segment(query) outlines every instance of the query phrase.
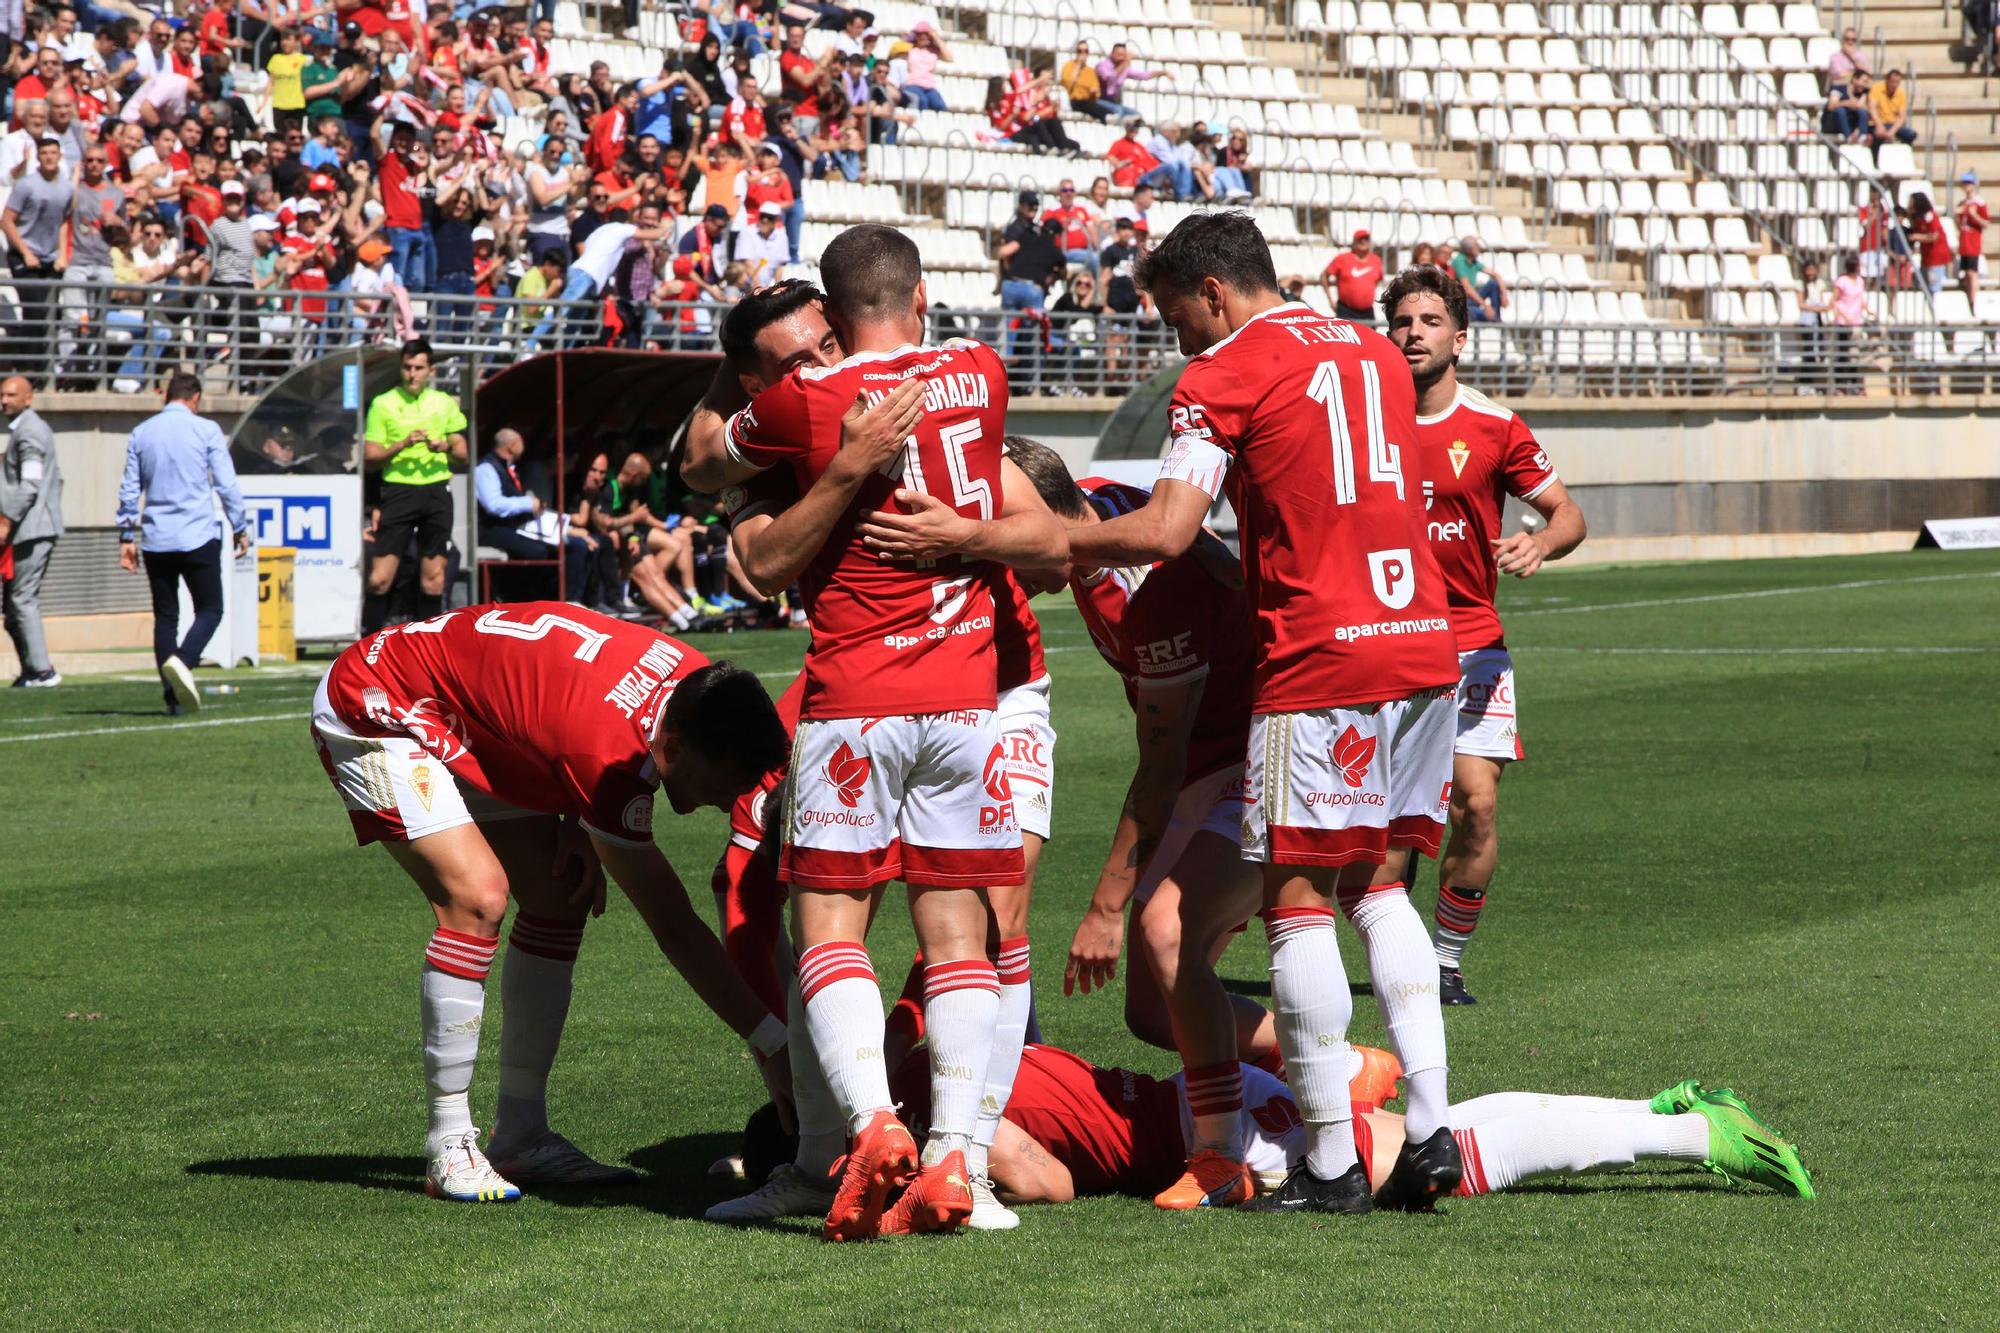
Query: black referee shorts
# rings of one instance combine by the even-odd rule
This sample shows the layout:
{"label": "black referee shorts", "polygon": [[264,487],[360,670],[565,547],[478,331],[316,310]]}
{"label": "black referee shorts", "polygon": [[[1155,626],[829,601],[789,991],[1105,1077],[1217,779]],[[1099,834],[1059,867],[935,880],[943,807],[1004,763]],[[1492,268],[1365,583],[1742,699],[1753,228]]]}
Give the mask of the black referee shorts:
{"label": "black referee shorts", "polygon": [[417,540],[419,557],[442,557],[445,553],[453,522],[453,504],[447,481],[431,484],[382,483],[380,497],[381,514],[376,545],[380,554],[404,557],[413,535]]}

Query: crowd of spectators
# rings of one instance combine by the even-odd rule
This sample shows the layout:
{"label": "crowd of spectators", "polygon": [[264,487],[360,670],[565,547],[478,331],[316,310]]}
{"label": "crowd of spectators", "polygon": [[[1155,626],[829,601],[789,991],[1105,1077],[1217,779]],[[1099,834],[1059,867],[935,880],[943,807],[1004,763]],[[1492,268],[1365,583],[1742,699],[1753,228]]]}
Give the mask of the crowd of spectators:
{"label": "crowd of spectators", "polygon": [[1851,26],[1842,30],[1840,45],[1830,57],[1824,76],[1827,98],[1821,117],[1821,131],[1838,142],[1866,145],[1874,155],[1887,143],[1915,144],[1917,135],[1910,121],[1910,95],[1902,69],[1890,69],[1877,80],[1869,58],[1861,49],[1857,31]]}

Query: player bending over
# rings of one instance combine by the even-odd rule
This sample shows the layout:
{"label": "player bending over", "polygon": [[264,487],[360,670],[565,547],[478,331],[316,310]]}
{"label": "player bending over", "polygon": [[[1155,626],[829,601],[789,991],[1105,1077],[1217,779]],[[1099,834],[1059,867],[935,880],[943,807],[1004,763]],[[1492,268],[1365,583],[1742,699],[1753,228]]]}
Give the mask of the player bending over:
{"label": "player bending over", "polygon": [[[1050,832],[1055,740],[1038,624],[1010,570],[992,568],[998,719],[1009,789],[1023,788],[1015,807],[1023,844],[1024,872],[1021,883],[987,888],[993,923],[987,943],[999,980],[1000,1014],[968,1160],[974,1205],[969,1224],[978,1229],[1010,1229],[1018,1220],[993,1197],[982,1166],[1033,1010],[1027,914],[1041,848]],[[803,575],[862,486],[901,453],[922,409],[921,381],[912,379],[868,409],[858,399],[843,421],[842,448],[802,499],[791,471],[775,468],[725,488],[721,496],[739,561],[759,590],[772,597]],[[809,282],[791,281],[765,289],[733,307],[721,331],[726,361],[689,425],[690,457],[723,450],[726,419],[797,368],[835,366],[845,352],[824,313],[824,295]],[[815,1131],[801,1128],[800,1182],[783,1177],[758,1202],[738,1201],[744,1208],[801,1206],[797,1190],[815,1188],[822,1174]],[[914,1010],[924,990],[921,954],[904,989]],[[803,1102],[812,1103],[811,1082],[793,1071]],[[1003,463],[1003,486],[1023,485]],[[890,429],[874,430],[878,418]]]}
{"label": "player bending over", "polygon": [[[832,1240],[957,1228],[973,1211],[967,1164],[999,1015],[999,977],[987,954],[986,886],[1022,880],[1020,840],[994,712],[997,700],[991,561],[1047,550],[1061,560],[1061,529],[1033,498],[1005,491],[999,463],[1007,389],[1004,368],[990,350],[968,341],[921,347],[926,301],[916,245],[893,229],[864,225],[841,233],[822,256],[831,319],[850,355],[835,366],[798,368],[731,418],[720,446],[690,437],[684,474],[692,486],[716,490],[782,464],[806,496],[841,454],[841,423],[859,396],[877,400],[913,380],[922,382],[926,413],[906,439],[900,491],[879,475],[867,476],[800,578],[813,635],[800,722],[792,750],[779,877],[792,886],[804,1040],[812,1040],[852,1142],[822,1233]],[[899,877],[909,884],[912,919],[926,959],[926,1013],[936,1114],[921,1158],[888,1097],[880,990],[864,943],[877,887]],[[991,547],[938,566],[917,568],[882,562],[862,547],[844,520],[893,498],[908,506],[944,505],[993,523]],[[885,1215],[890,1189],[909,1186]]]}
{"label": "player bending over", "polygon": [[[1456,364],[1466,338],[1467,315],[1464,288],[1435,267],[1409,268],[1393,281],[1381,299],[1387,334],[1407,359],[1417,393],[1416,435],[1430,546],[1443,574],[1460,671],[1448,841],[1443,853],[1433,943],[1438,960],[1442,1003],[1471,1005],[1460,963],[1478,920],[1497,863],[1497,789],[1506,764],[1524,758],[1514,670],[1495,605],[1497,574],[1531,577],[1546,560],[1561,559],[1585,539],[1585,520],[1527,425],[1512,412],[1456,380]],[[1532,505],[1546,522],[1540,532],[1501,537],[1502,503],[1510,494]]]}
{"label": "player bending over", "polygon": [[[1755,1116],[1736,1093],[1687,1080],[1644,1100],[1501,1091],[1451,1105],[1451,1126],[1467,1167],[1453,1193],[1463,1197],[1496,1192],[1538,1176],[1618,1169],[1646,1159],[1696,1162],[1730,1181],[1760,1184],[1792,1197],[1814,1198],[1812,1181],[1795,1148]],[[1098,1067],[1078,1056],[1047,1046],[1028,1047],[991,1161],[996,1189],[1012,1204],[1059,1203],[1090,1195],[1150,1196],[1173,1176],[1195,1135],[1180,1075],[1161,1081],[1130,1070]],[[1406,1138],[1405,1117],[1381,1106],[1396,1095],[1397,1067],[1389,1052],[1353,1046],[1347,1054],[1353,1145],[1371,1190],[1385,1191]],[[1306,1152],[1306,1132],[1291,1088],[1265,1071],[1246,1064],[1242,1071],[1246,1095],[1240,1119],[1249,1162],[1261,1181],[1280,1181]],[[898,1078],[897,1089],[910,1095],[912,1118],[920,1118],[921,1079]]]}
{"label": "player bending over", "polygon": [[1311,1139],[1308,1153],[1283,1187],[1259,1205],[1284,1210],[1367,1212],[1373,1194],[1354,1152],[1343,1064],[1351,1002],[1334,930],[1336,902],[1360,932],[1389,1035],[1410,1079],[1409,1137],[1382,1197],[1418,1209],[1456,1185],[1462,1165],[1447,1123],[1447,1062],[1434,952],[1400,877],[1403,848],[1435,855],[1442,834],[1451,763],[1451,695],[1458,678],[1441,577],[1424,538],[1419,476],[1405,461],[1415,442],[1414,395],[1403,358],[1381,335],[1282,297],[1268,247],[1251,218],[1238,212],[1190,215],[1140,263],[1138,275],[1191,358],[1171,399],[1171,447],[1146,505],[1069,534],[1076,564],[1117,568],[1175,557],[1191,546],[1225,486],[1241,525],[1246,588],[1258,621],[1258,655],[1247,757],[1243,855],[1260,863],[1279,1045]]}
{"label": "player bending over", "polygon": [[[588,912],[602,912],[605,869],[633,901],[665,955],[711,1009],[756,1048],[767,1081],[785,1100],[784,1025],[738,976],[651,835],[656,789],[682,814],[705,805],[726,807],[784,757],[784,730],[756,677],[653,632],[561,602],[471,607],[372,634],[343,652],[318,686],[311,725],[316,747],[363,845],[379,841],[431,901],[438,921],[421,972],[421,1029],[430,1107],[427,1192],[453,1201],[512,1201],[523,1183],[614,1183],[634,1174],[594,1162],[547,1125],[546,1086],[569,1006],[572,972]],[[510,894],[519,902],[503,974],[500,1092],[491,1163],[480,1151],[467,1106],[489,973]]]}

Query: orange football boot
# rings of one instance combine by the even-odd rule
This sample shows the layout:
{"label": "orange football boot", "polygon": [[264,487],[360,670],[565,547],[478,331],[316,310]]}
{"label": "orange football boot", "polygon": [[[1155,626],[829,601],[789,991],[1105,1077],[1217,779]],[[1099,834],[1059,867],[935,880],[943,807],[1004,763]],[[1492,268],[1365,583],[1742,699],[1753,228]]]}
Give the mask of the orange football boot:
{"label": "orange football boot", "polygon": [[1404,1073],[1397,1057],[1387,1050],[1355,1044],[1351,1048],[1359,1058],[1359,1063],[1350,1081],[1350,1099],[1356,1111],[1378,1109],[1399,1095],[1397,1086]]}
{"label": "orange football boot", "polygon": [[961,1151],[953,1150],[934,1165],[921,1169],[905,1191],[881,1218],[880,1234],[885,1236],[931,1232],[949,1232],[958,1229],[971,1215],[974,1205],[965,1158]]}
{"label": "orange football boot", "polygon": [[1201,1150],[1190,1159],[1182,1176],[1153,1199],[1156,1207],[1169,1210],[1182,1210],[1206,1207],[1233,1207],[1248,1201],[1256,1193],[1254,1180],[1245,1164],[1215,1150]]}
{"label": "orange football boot", "polygon": [[918,1154],[913,1138],[891,1110],[878,1111],[857,1136],[849,1153],[838,1166],[840,1181],[823,1226],[822,1238],[829,1241],[871,1239],[878,1234],[884,1203],[891,1189],[908,1181],[917,1170]]}

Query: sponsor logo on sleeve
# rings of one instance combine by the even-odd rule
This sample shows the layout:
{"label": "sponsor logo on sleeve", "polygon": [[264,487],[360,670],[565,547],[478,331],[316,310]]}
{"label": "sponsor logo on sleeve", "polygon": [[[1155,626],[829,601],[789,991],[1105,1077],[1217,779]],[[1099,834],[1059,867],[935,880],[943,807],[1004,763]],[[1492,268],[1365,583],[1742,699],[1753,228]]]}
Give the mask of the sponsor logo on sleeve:
{"label": "sponsor logo on sleeve", "polygon": [[653,830],[654,798],[650,795],[642,795],[632,799],[625,808],[620,821],[623,828],[630,832],[650,836]]}

